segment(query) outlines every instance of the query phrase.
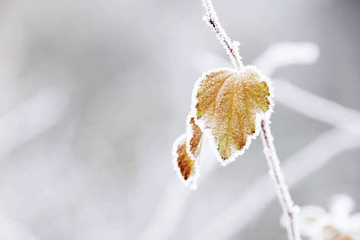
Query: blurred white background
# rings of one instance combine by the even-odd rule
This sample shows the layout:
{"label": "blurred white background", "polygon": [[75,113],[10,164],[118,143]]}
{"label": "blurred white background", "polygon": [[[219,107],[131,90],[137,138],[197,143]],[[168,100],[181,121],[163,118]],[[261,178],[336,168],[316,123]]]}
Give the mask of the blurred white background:
{"label": "blurred white background", "polygon": [[[0,0],[0,240],[47,239],[51,240],[182,239],[286,239],[286,232],[279,224],[281,210],[269,177],[260,139],[256,140],[245,154],[227,167],[220,167],[210,151],[202,155],[202,175],[196,192],[183,186],[173,169],[171,151],[172,143],[185,129],[185,121],[190,105],[192,87],[202,72],[213,68],[232,66],[212,30],[200,19],[205,14],[200,1],[60,0]],[[360,139],[360,93],[360,2],[355,0],[253,1],[213,0],[220,19],[230,38],[241,42],[240,52],[246,65],[256,61],[265,72],[274,64],[271,57],[262,62],[257,58],[276,43],[307,42],[312,50],[288,51],[289,56],[305,53],[309,63],[285,66],[270,74],[275,80],[276,107],[272,119],[272,128],[279,157],[284,164],[285,176],[290,185],[293,198],[298,205],[316,204],[325,207],[328,200],[333,194],[344,193],[350,195],[360,206]]]}

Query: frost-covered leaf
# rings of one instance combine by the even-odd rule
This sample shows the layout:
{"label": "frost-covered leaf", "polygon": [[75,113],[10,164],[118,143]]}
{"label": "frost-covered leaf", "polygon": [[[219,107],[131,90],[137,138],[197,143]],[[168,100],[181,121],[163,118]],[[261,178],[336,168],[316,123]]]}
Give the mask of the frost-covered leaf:
{"label": "frost-covered leaf", "polygon": [[197,175],[198,175],[197,170],[199,164],[198,159],[200,154],[202,143],[202,138],[203,134],[199,126],[195,122],[195,118],[191,116],[188,120],[188,124],[187,133],[182,135],[175,141],[173,149],[174,161],[175,168],[179,173],[181,177],[186,183],[190,183],[194,187],[195,187]]}
{"label": "frost-covered leaf", "polygon": [[194,159],[198,158],[198,156],[199,156],[202,144],[202,138],[203,134],[200,128],[195,122],[195,118],[193,117],[191,117],[189,122],[188,133],[187,132],[189,141],[187,142],[188,146],[188,151]]}
{"label": "frost-covered leaf", "polygon": [[213,71],[204,75],[198,80],[195,94],[194,105],[198,122],[203,131],[209,130],[217,148],[219,154],[222,159],[231,161],[237,156],[241,154],[251,141],[251,138],[255,138],[258,132],[260,116],[270,112],[272,106],[270,96],[271,91],[268,80],[254,67],[250,66],[246,66],[240,71],[229,69],[222,69]]}
{"label": "frost-covered leaf", "polygon": [[195,159],[193,159],[187,150],[186,140],[186,136],[185,134],[181,136],[180,136],[178,140],[176,141],[174,146],[175,148],[174,156],[176,160],[176,163],[175,163],[177,167],[180,171],[181,176],[185,179],[183,180],[188,180],[189,177],[195,174]]}

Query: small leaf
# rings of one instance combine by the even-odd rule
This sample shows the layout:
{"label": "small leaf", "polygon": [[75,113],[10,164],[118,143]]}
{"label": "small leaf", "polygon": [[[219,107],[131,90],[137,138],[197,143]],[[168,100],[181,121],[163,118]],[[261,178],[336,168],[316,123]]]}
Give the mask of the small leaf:
{"label": "small leaf", "polygon": [[176,143],[175,147],[176,151],[174,155],[175,155],[176,161],[176,165],[180,171],[181,176],[182,176],[185,181],[191,176],[195,174],[195,159],[193,159],[190,155],[187,150],[186,140],[186,136],[185,134],[181,136],[180,136]]}
{"label": "small leaf", "polygon": [[203,131],[208,130],[213,138],[219,154],[222,159],[232,161],[237,156],[243,153],[244,149],[250,144],[251,138],[255,138],[258,134],[260,116],[268,113],[272,106],[270,96],[270,88],[268,82],[255,67],[247,66],[240,71],[229,69],[216,70],[204,75],[198,80],[197,84],[195,100],[193,101],[195,106],[197,119]]}
{"label": "small leaf", "polygon": [[188,144],[188,152],[191,154],[192,158],[196,159],[199,156],[202,144],[202,138],[203,134],[200,127],[195,123],[195,118],[193,117],[191,117],[189,122],[188,129],[188,136],[190,136],[190,138],[187,144]]}
{"label": "small leaf", "polygon": [[175,141],[173,149],[174,160],[175,167],[177,171],[179,171],[181,177],[186,183],[190,183],[194,187],[195,187],[197,176],[198,159],[200,154],[202,143],[202,138],[203,134],[199,126],[195,122],[195,117],[189,117],[188,124],[187,133],[182,135]]}

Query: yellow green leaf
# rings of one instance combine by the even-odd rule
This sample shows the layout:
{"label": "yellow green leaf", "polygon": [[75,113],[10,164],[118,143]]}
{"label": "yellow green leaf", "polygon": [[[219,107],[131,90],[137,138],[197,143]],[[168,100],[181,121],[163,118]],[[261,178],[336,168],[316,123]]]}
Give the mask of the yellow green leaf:
{"label": "yellow green leaf", "polygon": [[250,144],[251,138],[255,138],[258,133],[260,117],[271,112],[272,104],[270,96],[271,91],[268,80],[254,67],[250,66],[246,66],[240,71],[229,69],[222,69],[213,71],[203,75],[198,81],[195,94],[194,105],[196,112],[197,121],[204,132],[208,130],[216,146],[218,153],[225,163],[234,160],[234,158],[242,153],[246,147]]}

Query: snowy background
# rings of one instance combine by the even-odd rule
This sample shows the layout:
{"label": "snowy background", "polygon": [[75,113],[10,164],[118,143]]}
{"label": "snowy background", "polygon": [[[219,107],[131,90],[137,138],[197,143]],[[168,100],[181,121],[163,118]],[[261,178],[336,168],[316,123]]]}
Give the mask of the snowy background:
{"label": "snowy background", "polygon": [[[212,31],[201,19],[205,12],[200,1],[150,0],[145,1],[99,0],[0,0],[0,240],[62,240],[175,239],[286,239],[286,232],[279,224],[281,210],[270,179],[259,138],[253,142],[249,150],[228,167],[220,167],[209,150],[202,157],[202,175],[196,192],[184,187],[173,170],[171,148],[174,141],[185,129],[185,120],[190,106],[192,86],[203,71],[218,67],[231,66],[227,56]],[[351,195],[360,207],[360,104],[360,0],[254,1],[213,0],[220,19],[230,38],[241,42],[240,52],[246,65],[252,63],[273,44],[287,42],[308,42],[309,51],[299,51],[312,63],[292,65],[280,68],[271,77],[280,80],[275,82],[276,104],[272,120],[272,128],[279,157],[284,165],[285,177],[290,184],[293,198],[298,205],[316,204],[325,208],[329,198],[334,194],[343,193]],[[263,64],[264,68],[272,64],[269,60]]]}

